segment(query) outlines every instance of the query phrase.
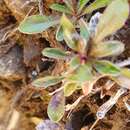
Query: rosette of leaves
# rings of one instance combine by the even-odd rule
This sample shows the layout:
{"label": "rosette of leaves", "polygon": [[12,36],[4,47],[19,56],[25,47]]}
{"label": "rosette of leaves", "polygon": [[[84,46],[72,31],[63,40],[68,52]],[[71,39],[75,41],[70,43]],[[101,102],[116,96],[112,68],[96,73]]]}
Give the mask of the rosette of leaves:
{"label": "rosette of leaves", "polygon": [[[73,0],[64,0],[63,3],[64,4],[56,3],[52,4],[50,7],[51,9],[59,12],[64,13],[70,16],[71,20],[75,22],[77,21],[77,19],[86,14],[89,14],[93,12],[95,10],[106,6],[113,0],[95,0],[93,3],[88,2],[91,0],[79,0],[77,4],[73,3]],[[53,16],[39,15],[33,15],[31,16],[30,16],[25,19],[20,23],[19,28],[18,28],[20,32],[27,34],[32,34],[41,33],[51,27],[58,26],[57,31],[58,35],[59,33],[63,33],[63,30],[60,25],[60,21],[61,15],[57,16]],[[57,35],[56,34],[56,38],[58,41],[62,41],[63,40],[62,37],[57,37]],[[87,4],[89,5],[87,6],[86,6]],[[91,3],[89,4],[87,3]]]}
{"label": "rosette of leaves", "polygon": [[46,88],[57,84],[61,82],[61,91],[57,92],[52,98],[48,106],[48,114],[49,118],[55,122],[58,122],[63,117],[65,110],[65,97],[69,96],[78,89],[82,89],[85,96],[91,93],[93,86],[96,82],[96,81],[102,77],[107,76],[116,81],[121,77],[125,75],[125,76],[129,77],[129,71],[125,71],[121,68],[117,66],[113,63],[111,61],[105,60],[106,57],[110,57],[121,54],[124,50],[124,45],[122,42],[115,40],[105,40],[106,37],[115,32],[123,26],[128,17],[129,13],[129,5],[127,0],[114,0],[106,9],[100,18],[96,30],[95,35],[91,37],[87,24],[82,18],[78,20],[79,25],[78,29],[64,13],[60,21],[60,24],[63,30],[63,34],[62,36],[67,45],[70,49],[70,51],[67,51],[55,48],[45,48],[42,52],[43,55],[47,57],[65,61],[67,68],[60,76],[48,76],[35,80],[32,84],[37,87],[41,87]]}

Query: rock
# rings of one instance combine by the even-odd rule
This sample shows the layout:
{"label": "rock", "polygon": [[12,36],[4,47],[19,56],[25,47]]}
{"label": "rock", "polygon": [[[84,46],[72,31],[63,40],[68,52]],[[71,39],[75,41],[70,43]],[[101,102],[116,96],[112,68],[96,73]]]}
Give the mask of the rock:
{"label": "rock", "polygon": [[25,72],[24,74],[25,70],[24,65],[22,62],[23,58],[22,55],[22,51],[20,47],[16,45],[17,46],[15,46],[9,50],[6,54],[1,57],[0,58],[0,78],[10,80],[12,81],[22,79],[25,75],[24,76]]}

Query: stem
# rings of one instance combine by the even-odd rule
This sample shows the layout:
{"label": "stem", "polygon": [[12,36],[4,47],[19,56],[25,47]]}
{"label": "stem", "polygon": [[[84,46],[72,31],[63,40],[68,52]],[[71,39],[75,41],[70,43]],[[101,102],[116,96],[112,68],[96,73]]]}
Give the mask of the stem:
{"label": "stem", "polygon": [[57,89],[51,93],[48,94],[51,96],[60,91],[65,87],[59,87],[61,88]]}
{"label": "stem", "polygon": [[40,14],[40,15],[44,15],[43,4],[43,0],[38,0],[39,3],[38,6]]}
{"label": "stem", "polygon": [[89,130],[93,130],[93,129],[99,121],[101,119],[97,119],[94,123]]}

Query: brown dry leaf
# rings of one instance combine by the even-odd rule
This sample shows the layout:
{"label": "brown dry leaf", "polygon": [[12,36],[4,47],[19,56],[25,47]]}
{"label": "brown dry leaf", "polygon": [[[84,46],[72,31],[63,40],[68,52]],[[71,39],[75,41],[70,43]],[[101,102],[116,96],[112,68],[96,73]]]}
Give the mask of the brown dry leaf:
{"label": "brown dry leaf", "polygon": [[40,59],[41,57],[40,58],[42,48],[40,48],[40,44],[38,42],[37,44],[37,39],[35,39],[31,37],[27,37],[27,38],[24,45],[24,62],[26,65],[27,66],[36,66],[36,65]]}
{"label": "brown dry leaf", "polygon": [[1,29],[0,30],[0,58],[2,56],[10,50],[16,43],[17,42],[13,40],[15,39],[10,38],[9,40],[6,39],[7,35],[11,33],[12,30],[13,32],[14,24],[12,24],[10,25],[5,27]]}

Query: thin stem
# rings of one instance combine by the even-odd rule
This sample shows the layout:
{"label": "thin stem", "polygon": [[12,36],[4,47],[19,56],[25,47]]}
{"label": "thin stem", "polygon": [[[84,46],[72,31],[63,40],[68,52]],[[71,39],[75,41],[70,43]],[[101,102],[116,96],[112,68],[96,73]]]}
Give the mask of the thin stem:
{"label": "thin stem", "polygon": [[101,119],[98,118],[94,123],[89,130],[93,130],[93,129],[99,121]]}
{"label": "thin stem", "polygon": [[57,89],[51,93],[48,94],[51,96],[60,91],[65,87],[59,87],[61,88]]}
{"label": "thin stem", "polygon": [[39,3],[38,6],[40,14],[40,15],[44,15],[43,4],[43,0],[38,0]]}
{"label": "thin stem", "polygon": [[74,103],[68,106],[66,106],[66,111],[68,111],[75,108],[78,104],[85,96],[83,95],[81,95]]}
{"label": "thin stem", "polygon": [[11,118],[7,127],[6,130],[11,130],[15,129],[17,125],[20,118],[20,113],[15,110],[13,110],[13,112],[11,116]]}
{"label": "thin stem", "polygon": [[0,43],[3,42],[4,42],[10,37],[14,35],[18,29],[18,27],[15,27],[14,29],[6,32],[0,41]]}

